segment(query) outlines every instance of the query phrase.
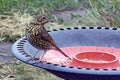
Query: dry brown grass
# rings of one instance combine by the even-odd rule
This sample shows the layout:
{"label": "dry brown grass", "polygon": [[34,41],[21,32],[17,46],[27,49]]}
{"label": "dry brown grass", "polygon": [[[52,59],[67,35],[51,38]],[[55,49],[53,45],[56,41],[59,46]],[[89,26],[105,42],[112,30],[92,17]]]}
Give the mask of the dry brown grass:
{"label": "dry brown grass", "polygon": [[[4,40],[5,39],[6,39],[5,35],[11,36],[9,37],[15,36],[15,39],[22,37],[25,35],[25,29],[27,25],[33,18],[34,17],[30,15],[25,13],[23,14],[22,14],[19,12],[13,12],[12,15],[7,16],[9,15],[0,15],[0,41]],[[56,28],[63,27],[61,28],[66,27],[64,25],[60,25],[54,22],[55,23],[49,23],[45,25],[47,29],[52,30],[50,29]]]}
{"label": "dry brown grass", "polygon": [[45,70],[31,66],[16,60],[12,62],[1,63],[0,61],[0,80],[63,80],[59,78],[50,73]]}
{"label": "dry brown grass", "polygon": [[1,37],[2,35],[17,36],[23,36],[25,31],[26,24],[30,21],[32,17],[30,15],[23,13],[25,14],[21,14],[18,12],[16,13],[12,13],[14,14],[10,16],[4,15],[0,15],[0,29]]}

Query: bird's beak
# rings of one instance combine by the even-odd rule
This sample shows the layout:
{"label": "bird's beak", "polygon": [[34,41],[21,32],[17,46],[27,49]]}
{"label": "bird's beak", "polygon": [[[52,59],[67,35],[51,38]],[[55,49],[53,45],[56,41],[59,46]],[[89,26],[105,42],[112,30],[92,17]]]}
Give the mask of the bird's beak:
{"label": "bird's beak", "polygon": [[53,23],[55,21],[51,20],[49,22]]}

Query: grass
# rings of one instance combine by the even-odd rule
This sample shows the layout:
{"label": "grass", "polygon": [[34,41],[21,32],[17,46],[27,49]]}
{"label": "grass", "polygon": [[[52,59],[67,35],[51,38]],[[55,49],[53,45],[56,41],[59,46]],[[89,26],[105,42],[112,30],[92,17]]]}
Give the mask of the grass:
{"label": "grass", "polygon": [[31,66],[16,60],[16,61],[9,62],[5,63],[0,63],[0,80],[63,80],[57,77],[42,69]]}
{"label": "grass", "polygon": [[23,13],[28,13],[32,14],[39,13],[41,12],[41,8],[44,8],[48,13],[48,11],[57,10],[62,10],[68,8],[78,8],[80,4],[79,2],[78,4],[78,0],[51,0],[53,1],[49,0],[35,0],[37,1],[29,0],[19,0],[21,1],[15,0],[0,0],[0,12],[1,14],[5,14],[9,11],[19,11]]}
{"label": "grass", "polygon": [[16,37],[22,37],[24,34],[25,28],[27,23],[28,23],[32,16],[37,15],[43,13],[45,13],[49,15],[49,17],[53,18],[53,16],[51,16],[51,11],[57,10],[61,10],[69,8],[78,8],[80,4],[79,2],[78,4],[78,0],[51,0],[53,1],[49,0],[35,0],[37,1],[29,0],[18,0],[20,1],[16,0],[0,0],[0,15],[1,13],[0,18],[0,41],[1,41],[5,40],[3,41],[9,40],[13,42],[16,40]]}
{"label": "grass", "polygon": [[78,14],[76,15],[72,14],[72,16],[76,17],[74,18],[79,17],[81,19],[82,17],[82,20],[77,20],[76,23],[87,26],[98,26],[113,27],[120,27],[120,9],[117,7],[120,7],[119,2],[120,4],[120,1],[116,0],[103,0],[105,1],[97,0],[88,0],[89,4],[91,8],[92,9],[85,9],[87,15],[82,15]]}
{"label": "grass", "polygon": [[22,14],[19,12],[15,13],[12,13],[12,16],[6,15],[0,15],[0,18],[3,18],[1,19],[0,20],[0,36],[1,34],[0,39],[3,40],[7,40],[14,41],[15,37],[16,39],[23,36],[25,31],[26,24],[30,21],[32,17],[28,14],[24,13],[25,14]]}

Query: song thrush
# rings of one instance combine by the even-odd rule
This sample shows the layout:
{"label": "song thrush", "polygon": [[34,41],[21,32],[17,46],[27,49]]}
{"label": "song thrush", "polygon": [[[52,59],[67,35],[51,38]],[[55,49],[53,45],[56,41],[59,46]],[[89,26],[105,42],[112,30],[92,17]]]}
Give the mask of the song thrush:
{"label": "song thrush", "polygon": [[39,51],[40,50],[44,50],[44,52],[43,56],[39,58],[39,61],[41,61],[43,57],[47,50],[55,49],[56,50],[63,54],[63,55],[69,59],[72,59],[67,55],[58,47],[53,39],[49,34],[45,28],[44,25],[50,21],[48,17],[45,15],[41,15],[36,18],[35,19],[35,20],[29,23],[26,29],[26,37],[29,43],[34,47],[38,49],[38,51],[36,51],[36,52],[31,59],[27,60],[29,61],[30,60],[34,60],[36,56]]}

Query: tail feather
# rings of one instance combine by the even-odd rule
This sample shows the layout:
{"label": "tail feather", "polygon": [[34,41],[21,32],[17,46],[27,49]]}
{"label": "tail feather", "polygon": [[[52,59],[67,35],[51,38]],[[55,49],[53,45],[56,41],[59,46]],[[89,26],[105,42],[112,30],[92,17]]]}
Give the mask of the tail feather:
{"label": "tail feather", "polygon": [[62,53],[65,57],[68,57],[71,61],[71,58],[59,48],[56,46],[56,50],[57,50]]}

